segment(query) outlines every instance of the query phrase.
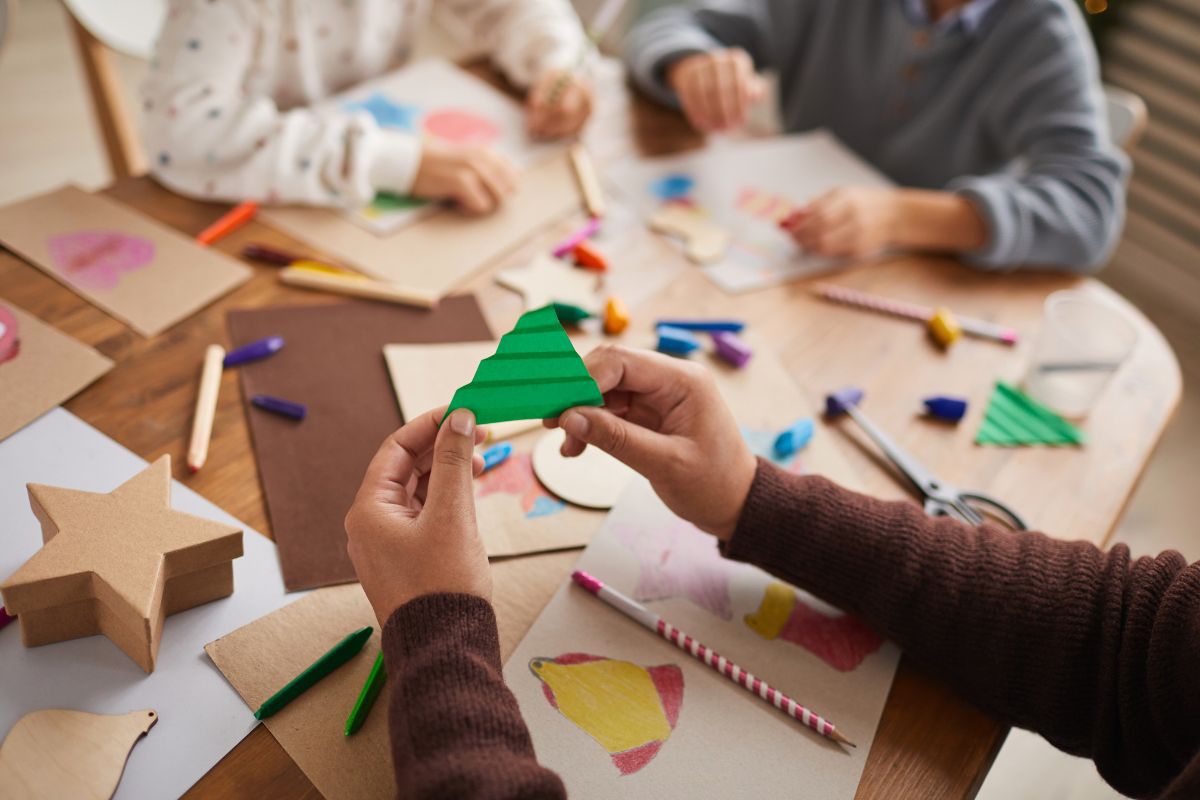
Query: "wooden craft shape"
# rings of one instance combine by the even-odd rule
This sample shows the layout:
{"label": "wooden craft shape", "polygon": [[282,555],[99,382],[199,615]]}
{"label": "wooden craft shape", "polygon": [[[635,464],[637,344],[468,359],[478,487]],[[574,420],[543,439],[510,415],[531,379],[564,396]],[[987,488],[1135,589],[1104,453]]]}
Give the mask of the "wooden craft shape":
{"label": "wooden craft shape", "polygon": [[539,254],[528,266],[499,272],[496,276],[496,283],[523,295],[526,309],[535,309],[555,302],[573,305],[595,312],[597,305],[596,293],[598,280],[594,272],[577,269],[547,254]]}
{"label": "wooden craft shape", "polygon": [[706,218],[694,209],[680,203],[668,203],[648,219],[648,226],[656,232],[679,237],[684,241],[685,255],[691,260],[700,264],[708,264],[722,259],[729,244],[730,237],[727,231]]}
{"label": "wooden craft shape", "polygon": [[630,481],[636,474],[631,468],[596,447],[588,447],[578,457],[566,458],[560,452],[566,434],[560,427],[544,434],[534,448],[532,455],[533,470],[539,481],[551,492],[563,500],[587,508],[607,510],[613,506]]}
{"label": "wooden craft shape", "polygon": [[242,531],[231,526],[173,510],[170,504],[171,478],[169,457],[165,455],[107,495],[29,483],[30,504],[42,527],[44,546],[0,586],[5,607],[19,618],[24,645],[35,646],[103,633],[148,673],[154,669],[164,617],[229,595],[233,590],[232,559],[242,555]]}
{"label": "wooden craft shape", "polygon": [[146,709],[121,715],[104,715],[64,709],[45,709],[25,714],[11,729],[0,748],[0,800],[28,800],[70,798],[77,800],[102,800],[112,797],[121,778],[129,752],[136,743],[159,720],[154,710]]}

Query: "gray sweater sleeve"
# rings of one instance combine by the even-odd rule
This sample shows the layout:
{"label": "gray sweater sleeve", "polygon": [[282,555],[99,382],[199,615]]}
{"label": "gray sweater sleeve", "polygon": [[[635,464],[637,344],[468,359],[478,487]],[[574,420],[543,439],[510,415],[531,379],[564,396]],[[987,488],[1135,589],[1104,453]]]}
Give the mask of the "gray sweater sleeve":
{"label": "gray sweater sleeve", "polygon": [[625,41],[624,60],[637,85],[660,102],[678,107],[678,99],[665,82],[665,70],[674,62],[687,55],[734,47],[742,48],[752,57],[758,71],[772,67],[769,32],[771,24],[765,0],[707,0],[686,5],[680,4],[667,7],[650,14],[631,31]]}
{"label": "gray sweater sleeve", "polygon": [[[1128,158],[1111,143],[1095,53],[1075,9],[1058,5],[1056,20],[1031,27],[1037,32],[1023,40],[1004,58],[1002,70],[988,90],[993,94],[990,132],[1015,165],[1010,170],[994,174],[962,176],[947,186],[972,201],[983,217],[990,237],[982,248],[963,257],[970,264],[989,269],[1014,269],[1023,265],[1056,267],[1078,272],[1093,272],[1105,264],[1121,233],[1124,216],[1125,186],[1129,170]],[[1039,11],[1055,14],[1044,4]]]}

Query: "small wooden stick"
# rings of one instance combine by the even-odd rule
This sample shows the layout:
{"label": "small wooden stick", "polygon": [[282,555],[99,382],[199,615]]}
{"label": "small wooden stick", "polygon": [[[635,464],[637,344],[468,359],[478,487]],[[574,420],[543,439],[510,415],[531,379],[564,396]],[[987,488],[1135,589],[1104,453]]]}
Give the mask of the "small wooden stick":
{"label": "small wooden stick", "polygon": [[424,308],[434,308],[438,301],[438,296],[429,292],[407,288],[394,284],[353,276],[332,274],[306,268],[288,267],[280,271],[279,277],[282,282],[289,285],[309,289],[318,290]]}
{"label": "small wooden stick", "polygon": [[219,391],[224,359],[226,352],[222,346],[213,344],[208,347],[206,351],[195,409],[192,434],[187,457],[187,465],[192,473],[198,472],[205,462],[207,457]]}
{"label": "small wooden stick", "polygon": [[582,195],[585,207],[590,215],[595,218],[602,218],[606,211],[606,204],[605,197],[592,160],[586,148],[582,144],[576,143],[571,146],[569,152],[570,160]]}

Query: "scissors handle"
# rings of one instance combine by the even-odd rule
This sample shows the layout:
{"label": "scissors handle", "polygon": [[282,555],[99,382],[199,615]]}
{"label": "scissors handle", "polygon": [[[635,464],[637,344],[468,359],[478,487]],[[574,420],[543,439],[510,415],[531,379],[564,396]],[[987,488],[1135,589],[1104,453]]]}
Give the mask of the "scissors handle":
{"label": "scissors handle", "polygon": [[1026,531],[1028,527],[1020,515],[1006,505],[986,495],[974,492],[954,491],[938,497],[928,497],[923,508],[931,516],[948,516],[975,526],[983,525],[989,518],[1002,524],[1014,531]]}

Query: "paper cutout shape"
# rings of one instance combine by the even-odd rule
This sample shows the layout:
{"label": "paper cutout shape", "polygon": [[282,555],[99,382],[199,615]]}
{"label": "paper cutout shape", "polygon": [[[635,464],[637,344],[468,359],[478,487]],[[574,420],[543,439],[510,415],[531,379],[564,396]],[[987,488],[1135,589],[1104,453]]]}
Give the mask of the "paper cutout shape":
{"label": "paper cutout shape", "polygon": [[532,456],[532,464],[536,476],[547,489],[559,498],[579,506],[602,510],[611,508],[630,481],[637,475],[631,468],[596,447],[589,447],[577,457],[567,458],[561,455],[560,449],[566,434],[559,428],[545,433],[535,446]]}
{"label": "paper cutout shape", "polygon": [[5,607],[18,616],[24,645],[37,646],[101,633],[107,637],[148,673],[153,671],[165,616],[230,595],[233,590],[232,560],[242,555],[242,531],[236,528],[171,509],[170,456],[165,455],[107,495],[34,484],[28,486],[31,507],[41,524],[45,545],[0,586]]}
{"label": "paper cutout shape", "polygon": [[709,264],[720,260],[724,255],[730,241],[729,233],[695,209],[681,203],[669,203],[649,218],[648,225],[653,231],[678,237],[683,240],[685,255],[691,260],[699,264]]}
{"label": "paper cutout shape", "polygon": [[446,416],[459,408],[471,408],[480,424],[525,419],[553,418],[571,407],[583,405],[599,406],[604,402],[598,389],[559,321],[551,305],[522,314],[513,330],[502,337],[495,354],[481,361],[471,382],[457,390],[447,409]]}
{"label": "paper cutout shape", "polygon": [[0,391],[0,441],[7,437],[80,391],[112,368],[112,362],[101,354],[18,308],[0,303]]}
{"label": "paper cutout shape", "polygon": [[835,669],[846,672],[856,669],[866,657],[879,650],[885,640],[854,617],[846,614],[828,615],[808,605],[790,585],[780,582],[773,582],[765,587],[762,599],[756,611],[743,617],[746,626],[765,639],[781,639],[808,650]]}
{"label": "paper cutout shape", "polygon": [[155,710],[147,709],[122,715],[103,715],[65,709],[46,709],[25,714],[11,729],[0,748],[0,797],[27,800],[69,798],[109,798],[116,792],[129,753],[138,740],[156,724],[158,718]]}
{"label": "paper cutout shape", "polygon": [[695,181],[690,175],[679,173],[669,173],[650,182],[650,192],[663,201],[680,200],[686,198],[692,191],[695,185]]}
{"label": "paper cutout shape", "polygon": [[343,107],[348,111],[364,110],[368,112],[380,127],[411,132],[416,130],[421,111],[419,107],[394,102],[384,94],[378,91],[363,100],[346,103]]}
{"label": "paper cutout shape", "polygon": [[508,494],[519,498],[526,520],[553,515],[565,509],[565,502],[549,494],[535,477],[531,456],[527,453],[514,453],[507,460],[480,476],[476,481],[477,495],[481,499],[496,493]]}
{"label": "paper cutout shape", "polygon": [[621,775],[626,776],[645,768],[654,758],[675,729],[682,706],[684,683],[681,669],[673,664],[645,667],[629,662],[582,653],[566,653],[554,658],[536,657],[529,661],[529,669],[542,684],[543,693],[551,706],[605,748]]}
{"label": "paper cutout shape", "polygon": [[441,109],[429,113],[424,120],[424,130],[429,134],[443,141],[460,144],[485,145],[494,143],[500,136],[501,130],[494,122],[483,116],[463,109]]}
{"label": "paper cutout shape", "polygon": [[80,286],[100,291],[115,289],[124,273],[139,270],[149,265],[154,259],[155,248],[153,242],[140,237],[123,234],[117,231],[82,231],[50,237],[47,244],[53,262],[58,270],[70,281]]}
{"label": "paper cutout shape", "polygon": [[526,309],[534,309],[557,302],[577,306],[595,313],[598,303],[596,292],[598,284],[596,273],[577,269],[545,253],[540,253],[525,267],[501,271],[496,274],[496,283],[523,295]]}
{"label": "paper cutout shape", "polygon": [[0,365],[16,358],[20,351],[20,336],[18,320],[11,310],[4,305],[0,305]]}
{"label": "paper cutout shape", "polygon": [[1034,400],[1014,386],[998,380],[975,440],[977,444],[988,444],[1004,446],[1041,445],[1060,446],[1085,444],[1086,436],[1082,431],[1042,404]]}
{"label": "paper cutout shape", "polygon": [[194,313],[249,279],[251,270],[216,249],[201,246],[192,239],[107,197],[69,186],[0,208],[0,242],[87,300],[146,336],[154,336]]}

